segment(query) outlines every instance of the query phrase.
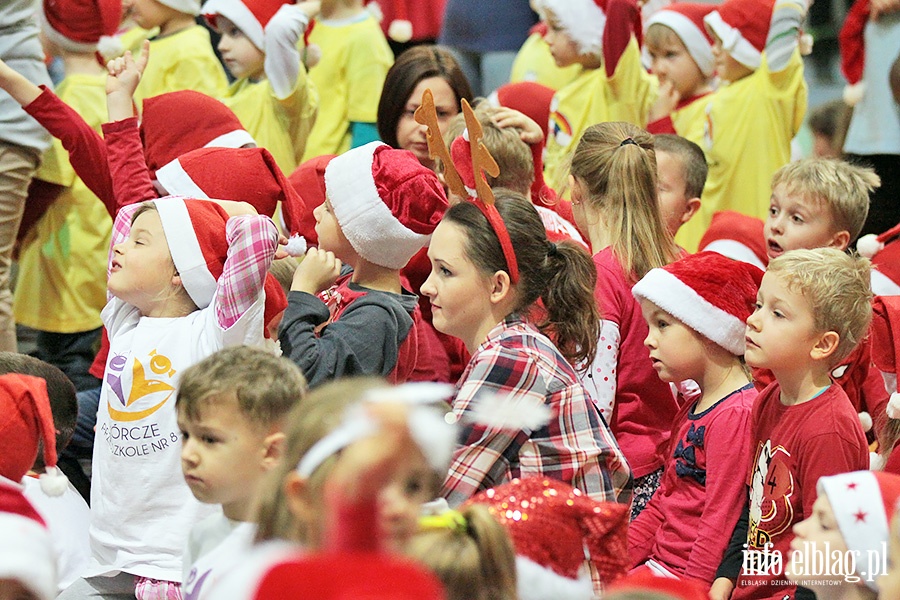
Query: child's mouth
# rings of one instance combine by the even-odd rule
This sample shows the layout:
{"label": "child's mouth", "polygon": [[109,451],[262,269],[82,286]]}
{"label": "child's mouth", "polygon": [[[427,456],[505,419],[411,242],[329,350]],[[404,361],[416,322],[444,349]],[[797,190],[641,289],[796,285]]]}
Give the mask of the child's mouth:
{"label": "child's mouth", "polygon": [[770,257],[774,257],[779,255],[784,252],[783,248],[778,244],[772,240],[768,240],[767,243],[768,253]]}

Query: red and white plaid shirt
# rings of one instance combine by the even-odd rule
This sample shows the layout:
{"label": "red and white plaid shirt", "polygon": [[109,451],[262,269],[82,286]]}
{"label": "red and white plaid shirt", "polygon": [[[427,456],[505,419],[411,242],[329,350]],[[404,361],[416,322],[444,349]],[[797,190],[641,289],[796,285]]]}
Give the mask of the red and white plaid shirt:
{"label": "red and white plaid shirt", "polygon": [[548,338],[532,326],[513,316],[492,329],[487,338],[475,352],[460,380],[452,405],[453,413],[464,422],[473,400],[479,393],[527,395],[544,402],[552,411],[550,423],[537,430],[502,431],[479,425],[466,425],[457,448],[442,493],[454,507],[479,492],[519,477],[546,476],[568,483],[599,501],[631,502],[632,490],[631,471],[613,436],[572,367]]}

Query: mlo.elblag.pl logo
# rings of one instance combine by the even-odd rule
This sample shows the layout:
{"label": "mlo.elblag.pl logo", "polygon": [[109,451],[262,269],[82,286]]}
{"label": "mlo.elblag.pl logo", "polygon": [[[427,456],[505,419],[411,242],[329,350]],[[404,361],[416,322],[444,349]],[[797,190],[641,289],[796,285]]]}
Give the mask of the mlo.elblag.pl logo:
{"label": "mlo.elblag.pl logo", "polygon": [[772,548],[773,544],[767,543],[763,549],[751,549],[744,543],[742,571],[742,575],[748,577],[761,576],[776,577],[785,576],[797,581],[835,579],[840,578],[849,583],[856,583],[862,581],[874,582],[876,578],[886,573],[888,552],[887,543],[882,543],[879,549],[870,549],[865,552],[832,548],[829,542],[803,542],[801,548],[792,549],[788,555]]}

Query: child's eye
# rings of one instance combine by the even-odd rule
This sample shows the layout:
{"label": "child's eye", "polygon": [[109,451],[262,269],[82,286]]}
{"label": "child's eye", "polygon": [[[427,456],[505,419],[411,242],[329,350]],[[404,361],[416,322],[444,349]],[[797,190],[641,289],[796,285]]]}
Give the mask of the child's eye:
{"label": "child's eye", "polygon": [[667,321],[662,320],[658,320],[656,324],[657,328],[662,329],[666,328],[668,325]]}
{"label": "child's eye", "polygon": [[415,475],[408,478],[405,482],[404,487],[405,493],[409,496],[414,496],[420,494],[424,489],[424,485],[419,475]]}
{"label": "child's eye", "polygon": [[772,206],[770,206],[769,210],[769,214],[770,216],[774,216],[777,214],[778,210],[776,207]]}
{"label": "child's eye", "polygon": [[238,28],[236,27],[232,27],[227,29],[226,34],[231,37],[239,37],[242,35],[242,31]]}
{"label": "child's eye", "polygon": [[219,442],[219,439],[215,437],[207,435],[201,437],[201,441],[206,444],[215,444]]}
{"label": "child's eye", "polygon": [[799,215],[792,215],[791,220],[798,223],[803,223],[804,221],[803,217],[802,217]]}
{"label": "child's eye", "polygon": [[757,311],[759,311],[762,307],[762,303],[758,301],[754,304],[754,312]]}
{"label": "child's eye", "polygon": [[180,434],[183,440],[185,441],[189,439],[190,435],[186,431],[182,430],[180,430]]}
{"label": "child's eye", "polygon": [[785,314],[778,310],[773,310],[773,315],[777,318],[781,319],[785,318]]}

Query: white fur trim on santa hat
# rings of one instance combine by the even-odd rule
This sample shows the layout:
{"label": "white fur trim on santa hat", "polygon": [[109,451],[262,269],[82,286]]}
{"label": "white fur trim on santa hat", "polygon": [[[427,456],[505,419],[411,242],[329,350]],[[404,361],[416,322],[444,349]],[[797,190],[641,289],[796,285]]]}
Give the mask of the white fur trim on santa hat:
{"label": "white fur trim on santa hat", "polygon": [[216,290],[216,279],[209,270],[191,221],[190,215],[182,198],[166,198],[156,204],[173,261],[186,291],[194,303],[200,308],[209,307]]}
{"label": "white fur trim on santa hat", "polygon": [[156,0],[160,3],[180,12],[196,16],[200,15],[200,0]]}
{"label": "white fur trim on santa hat", "polygon": [[223,134],[215,138],[204,145],[205,148],[214,147],[231,148],[254,147],[258,146],[255,140],[250,133],[243,129],[237,129]]}
{"label": "white fur trim on santa hat", "polygon": [[602,39],[606,21],[606,13],[592,0],[539,0],[539,8],[543,11],[550,11],[558,20],[564,31],[576,44],[580,52],[584,54],[600,55],[602,51]]}
{"label": "white fur trim on santa hat", "polygon": [[203,199],[208,199],[209,197],[192,179],[184,169],[180,162],[177,158],[156,170],[156,179],[162,186],[168,194]]}
{"label": "white fur trim on santa hat", "polygon": [[705,337],[739,357],[745,353],[746,323],[739,318],[711,304],[698,293],[675,276],[662,268],[655,268],[650,271],[633,287],[632,292],[635,297],[647,299]]}
{"label": "white fur trim on santa hat", "polygon": [[519,554],[516,558],[517,589],[520,600],[545,600],[550,597],[556,600],[589,600],[594,598],[591,580],[586,574],[576,579],[567,578]]}
{"label": "white fur trim on santa hat", "polygon": [[372,142],[332,159],[326,167],[324,175],[326,194],[343,233],[359,255],[369,262],[392,269],[399,269],[405,266],[413,255],[429,242],[430,236],[419,234],[407,228],[395,217],[379,195],[373,176],[374,151],[385,145],[381,142]]}
{"label": "white fur trim on santa hat", "polygon": [[[675,33],[686,47],[691,57],[703,73],[708,77],[714,72],[714,59],[709,41],[704,34],[692,20],[683,14],[672,10],[659,10],[646,22],[646,29],[655,24],[659,24],[667,27]],[[644,51],[645,55],[647,50],[645,45]]]}
{"label": "white fur trim on santa hat", "polygon": [[51,600],[57,596],[56,569],[56,557],[49,531],[40,523],[29,517],[11,513],[0,513],[0,579],[12,579],[18,581],[41,600]]}
{"label": "white fur trim on santa hat", "polygon": [[755,70],[761,66],[761,54],[741,33],[738,29],[733,27],[724,21],[718,11],[713,11],[704,18],[705,23],[722,42],[722,48],[737,61],[748,68]]}
{"label": "white fur trim on santa hat", "polygon": [[763,270],[767,267],[752,250],[744,244],[735,240],[725,239],[719,239],[711,242],[702,248],[703,251],[712,251],[732,259],[751,264]]}
{"label": "white fur trim on santa hat", "polygon": [[228,19],[238,27],[258,49],[264,50],[264,31],[263,27],[248,7],[240,0],[208,0],[202,7],[201,12],[205,15],[220,15]]}
{"label": "white fur trim on santa hat", "polygon": [[44,10],[37,10],[39,18],[42,33],[52,42],[64,50],[72,52],[78,52],[85,53],[94,52],[97,48],[97,43],[78,42],[67,37],[52,27],[46,17]]}
{"label": "white fur trim on santa hat", "polygon": [[900,285],[889,277],[880,271],[876,264],[871,270],[871,288],[874,295],[886,296],[895,295],[900,295]]}
{"label": "white fur trim on santa hat", "polygon": [[[888,547],[889,531],[889,517],[886,513],[881,488],[874,474],[870,471],[858,471],[832,476],[820,477],[817,486],[819,496],[826,494],[833,509],[835,520],[849,551],[853,552],[858,557],[868,557],[869,563]],[[863,578],[869,588],[878,591],[874,577]],[[857,570],[865,567],[865,560],[857,560]],[[874,564],[882,564],[880,560]]]}

